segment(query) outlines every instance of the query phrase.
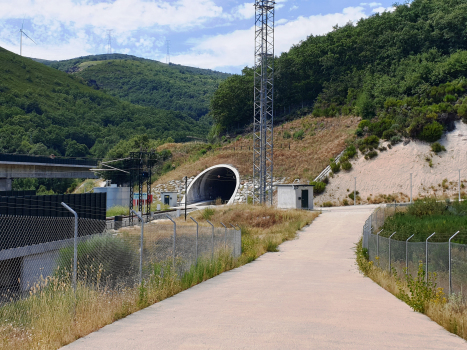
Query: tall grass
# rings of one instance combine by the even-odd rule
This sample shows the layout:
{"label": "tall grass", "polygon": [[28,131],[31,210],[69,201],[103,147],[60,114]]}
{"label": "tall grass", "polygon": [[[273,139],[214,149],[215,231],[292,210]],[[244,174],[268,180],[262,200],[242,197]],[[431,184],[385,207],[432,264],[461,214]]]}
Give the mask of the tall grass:
{"label": "tall grass", "polygon": [[452,202],[448,201],[440,202],[433,198],[418,200],[408,207],[406,211],[397,213],[393,216],[386,219],[385,224],[381,227],[384,231],[380,234],[386,237],[396,231],[396,235],[393,238],[397,240],[405,240],[413,234],[416,235],[410,240],[413,242],[421,242],[434,232],[437,233],[429,240],[435,242],[446,242],[456,231],[461,231],[455,238],[455,242],[460,243],[467,243],[467,201],[461,202]]}
{"label": "tall grass", "polygon": [[[218,227],[221,222],[237,224],[242,228],[242,255],[238,258],[232,258],[230,251],[222,250],[217,251],[213,260],[208,257],[201,257],[196,265],[192,265],[188,271],[181,275],[177,273],[177,268],[173,269],[171,262],[159,262],[146,267],[149,271],[149,275],[141,285],[116,287],[98,283],[99,278],[95,278],[96,284],[88,283],[89,279],[81,279],[77,286],[76,297],[71,287],[69,273],[58,274],[43,280],[32,289],[29,296],[0,306],[0,349],[22,350],[27,349],[56,349],[130,314],[182,291],[219,274],[252,261],[267,251],[275,251],[281,242],[294,238],[297,230],[310,223],[319,214],[303,211],[283,211],[268,207],[256,206],[239,205],[216,209],[210,218]],[[91,253],[100,247],[100,242],[89,242],[86,250]],[[202,222],[203,210],[191,214]],[[62,251],[63,260],[67,258],[70,252]],[[178,224],[184,224],[180,217]]]}
{"label": "tall grass", "polygon": [[356,261],[360,271],[386,290],[405,302],[416,311],[423,313],[442,326],[447,330],[467,340],[467,304],[461,294],[453,294],[449,296],[445,294],[442,288],[436,287],[436,274],[431,274],[427,284],[424,279],[424,272],[421,264],[416,278],[409,277],[403,278],[394,273],[390,274],[387,270],[383,270],[368,259],[368,253],[367,249],[362,248],[362,239],[355,245]]}
{"label": "tall grass", "polygon": [[128,207],[120,206],[113,206],[107,210],[106,216],[108,217],[124,215],[129,215],[129,209]]}

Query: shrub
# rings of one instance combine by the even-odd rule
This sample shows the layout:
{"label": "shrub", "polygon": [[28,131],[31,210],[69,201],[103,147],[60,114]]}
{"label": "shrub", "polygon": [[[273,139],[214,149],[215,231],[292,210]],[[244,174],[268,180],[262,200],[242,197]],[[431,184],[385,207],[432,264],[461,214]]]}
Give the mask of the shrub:
{"label": "shrub", "polygon": [[370,122],[369,120],[363,120],[358,124],[358,128],[363,129],[366,127],[369,127],[371,123]]}
{"label": "shrub", "polygon": [[447,102],[456,102],[457,100],[457,98],[455,96],[448,94],[444,97],[444,101]]}
{"label": "shrub", "polygon": [[340,164],[335,162],[336,161],[331,161],[330,164],[331,169],[334,174],[339,172],[340,170],[341,165]]}
{"label": "shrub", "polygon": [[439,142],[436,142],[431,145],[431,147],[432,151],[436,153],[443,152],[441,151],[446,151],[445,147],[440,144]]}
{"label": "shrub", "polygon": [[425,126],[419,137],[422,140],[429,142],[434,142],[441,138],[444,129],[442,125],[436,121],[433,121],[432,123]]}
{"label": "shrub", "polygon": [[356,104],[356,110],[359,115],[364,119],[370,119],[374,117],[375,115],[375,106],[373,101],[370,96],[366,93],[362,93],[357,99]]}
{"label": "shrub", "polygon": [[348,161],[341,163],[342,169],[347,171],[351,169],[352,167],[351,163]]}
{"label": "shrub", "polygon": [[386,140],[390,140],[393,137],[397,135],[395,131],[391,129],[384,131],[382,135],[382,138]]}
{"label": "shrub", "polygon": [[359,137],[363,136],[363,130],[361,128],[357,128],[355,132],[355,134]]}
{"label": "shrub", "polygon": [[283,136],[284,139],[290,139],[292,137],[290,133],[290,131],[289,133],[286,129],[286,131],[284,131],[282,136]]}
{"label": "shrub", "polygon": [[343,205],[346,206],[350,205],[349,204],[349,201],[345,198],[343,201]]}
{"label": "shrub", "polygon": [[202,213],[203,219],[208,220],[210,220],[213,215],[215,214],[215,210],[212,208],[206,207],[203,211]]}
{"label": "shrub", "polygon": [[365,159],[371,159],[377,156],[378,154],[378,152],[376,151],[372,151],[368,152],[365,156]]}
{"label": "shrub", "polygon": [[387,151],[387,147],[383,146],[377,149],[381,152]]}
{"label": "shrub", "polygon": [[304,137],[304,131],[302,130],[300,130],[296,132],[293,135],[293,139],[298,140],[302,140]]}
{"label": "shrub", "polygon": [[399,143],[400,141],[401,143],[401,137],[399,136],[394,136],[390,139],[391,145],[395,145]]}
{"label": "shrub", "polygon": [[309,184],[314,186],[313,192],[315,193],[313,194],[320,194],[324,192],[326,187],[326,183],[319,181],[317,182],[312,182]]}
{"label": "shrub", "polygon": [[376,135],[372,135],[367,137],[363,140],[363,144],[364,144],[368,146],[372,146],[374,148],[378,147],[379,143],[379,139]]}
{"label": "shrub", "polygon": [[349,145],[351,146],[348,146],[345,152],[345,156],[346,154],[348,158],[352,158],[356,156],[354,155],[357,155],[357,151],[355,146],[353,145]]}
{"label": "shrub", "polygon": [[[354,192],[353,191],[347,196],[351,199],[354,200]],[[359,196],[359,191],[356,191],[357,197],[357,199],[359,199],[358,194]]]}
{"label": "shrub", "polygon": [[329,201],[328,202],[324,202],[322,205],[322,207],[333,207],[333,203]]}

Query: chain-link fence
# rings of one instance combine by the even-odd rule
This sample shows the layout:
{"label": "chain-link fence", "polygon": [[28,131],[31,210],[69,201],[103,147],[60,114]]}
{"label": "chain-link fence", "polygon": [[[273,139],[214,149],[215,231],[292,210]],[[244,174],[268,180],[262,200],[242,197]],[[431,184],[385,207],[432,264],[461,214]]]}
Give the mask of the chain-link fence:
{"label": "chain-link fence", "polygon": [[221,251],[236,257],[241,256],[241,232],[237,228],[215,227],[207,223],[199,224],[190,220],[191,225],[178,225],[173,222],[170,216],[166,215],[164,220],[145,222],[136,219],[139,225],[118,230],[107,229],[105,220],[98,220],[78,218],[76,227],[75,217],[24,217],[0,216],[0,301],[5,302],[28,296],[46,288],[52,284],[76,290],[77,286],[107,293],[113,293],[137,286],[146,279],[151,278],[158,265],[167,265],[181,277],[202,259],[213,260]]}
{"label": "chain-link fence", "polygon": [[395,269],[398,275],[403,276],[406,272],[415,278],[421,265],[426,280],[429,273],[436,273],[437,286],[443,288],[446,293],[457,293],[467,297],[467,245],[454,243],[450,241],[458,234],[454,231],[447,242],[430,242],[428,237],[425,242],[410,242],[411,236],[404,241],[396,240],[389,237],[381,237],[380,230],[387,218],[399,211],[404,211],[406,205],[399,206],[391,204],[379,207],[371,214],[364,224],[362,246],[368,250],[369,259],[377,266],[390,272]]}

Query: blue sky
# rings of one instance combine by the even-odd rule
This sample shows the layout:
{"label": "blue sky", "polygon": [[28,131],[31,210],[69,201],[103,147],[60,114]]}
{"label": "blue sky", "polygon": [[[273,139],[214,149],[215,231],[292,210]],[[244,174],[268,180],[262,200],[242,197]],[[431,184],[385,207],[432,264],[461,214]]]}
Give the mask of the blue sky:
{"label": "blue sky", "polygon": [[[23,56],[55,60],[67,59],[85,55],[107,53],[107,31],[112,30],[112,51],[166,62],[166,41],[170,41],[170,62],[234,73],[239,73],[243,67],[252,65],[254,45],[253,33],[254,23],[254,1],[224,0],[174,0],[170,1],[156,0],[0,0],[0,46],[19,54],[20,29],[24,18],[24,32],[36,41],[37,45],[27,39],[23,40]],[[391,11],[394,0],[381,0],[373,2],[334,0],[317,1],[311,0],[276,0],[275,55],[280,54],[310,35],[320,35],[331,31],[334,24],[344,25],[350,21],[354,22],[378,12]]]}

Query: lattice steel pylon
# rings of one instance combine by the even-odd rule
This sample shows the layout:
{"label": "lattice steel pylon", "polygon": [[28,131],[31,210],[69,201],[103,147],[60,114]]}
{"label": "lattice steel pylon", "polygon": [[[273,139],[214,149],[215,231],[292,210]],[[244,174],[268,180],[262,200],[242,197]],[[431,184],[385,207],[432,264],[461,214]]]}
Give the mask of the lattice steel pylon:
{"label": "lattice steel pylon", "polygon": [[269,204],[272,205],[273,191],[273,144],[274,68],[274,15],[275,1],[259,0],[255,0],[255,45],[254,90],[254,121],[253,144],[253,203]]}

